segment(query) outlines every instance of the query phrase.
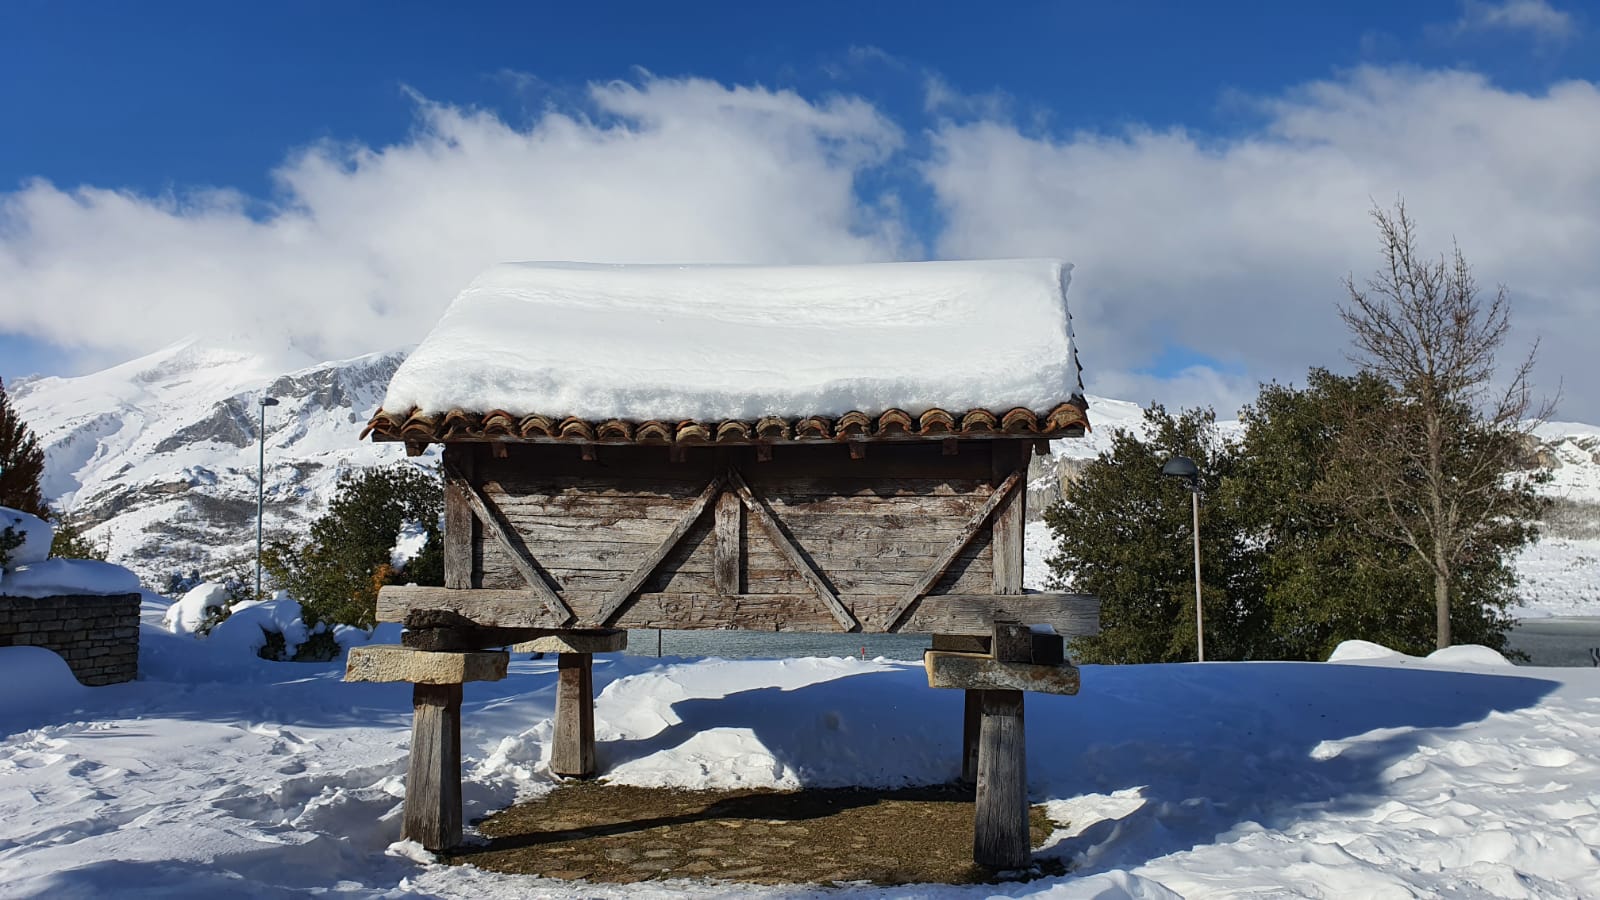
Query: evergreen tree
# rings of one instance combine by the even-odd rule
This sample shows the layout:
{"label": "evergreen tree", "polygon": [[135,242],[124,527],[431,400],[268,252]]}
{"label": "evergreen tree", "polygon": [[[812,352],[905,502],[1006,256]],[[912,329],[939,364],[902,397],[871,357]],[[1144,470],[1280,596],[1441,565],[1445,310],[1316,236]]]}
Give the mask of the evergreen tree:
{"label": "evergreen tree", "polygon": [[[440,478],[408,464],[403,463],[343,474],[328,510],[311,525],[308,540],[297,546],[285,541],[273,541],[263,554],[263,567],[275,583],[301,602],[309,621],[370,627],[375,623],[375,604],[378,588],[387,583],[408,582],[435,586],[443,583],[442,533],[440,527],[443,500]],[[428,535],[422,552],[399,573],[391,567],[391,552],[405,523],[418,523]]]}
{"label": "evergreen tree", "polygon": [[26,512],[43,518],[50,514],[41,493],[40,482],[43,473],[44,455],[34,434],[15,412],[5,391],[3,381],[0,381],[0,505]]}
{"label": "evergreen tree", "polygon": [[[1304,388],[1265,384],[1253,405],[1242,411],[1243,438],[1237,443],[1218,437],[1210,411],[1187,410],[1175,418],[1158,406],[1145,413],[1145,436],[1115,433],[1111,448],[1086,467],[1065,500],[1044,514],[1059,544],[1050,562],[1056,586],[1094,594],[1102,599],[1101,634],[1075,642],[1075,653],[1090,663],[1191,661],[1195,654],[1190,506],[1186,490],[1159,474],[1166,460],[1181,454],[1197,461],[1205,490],[1201,504],[1202,586],[1208,659],[1324,659],[1341,640],[1366,639],[1409,653],[1426,654],[1435,641],[1435,623],[1429,607],[1409,600],[1430,591],[1433,575],[1407,544],[1372,531],[1344,501],[1346,483],[1364,476],[1362,456],[1349,453],[1350,442],[1363,437],[1363,423],[1387,415],[1402,401],[1388,382],[1368,372],[1348,377],[1312,369]],[[1454,631],[1460,639],[1504,650],[1514,578],[1510,555],[1529,538],[1528,521],[1509,517],[1495,528],[1477,531],[1470,553],[1456,572]]]}
{"label": "evergreen tree", "polygon": [[1347,464],[1339,455],[1346,426],[1381,414],[1395,400],[1388,384],[1368,373],[1348,378],[1313,368],[1304,388],[1264,384],[1254,404],[1240,413],[1244,426],[1242,474],[1253,487],[1252,517],[1263,548],[1263,600],[1270,617],[1270,630],[1280,656],[1287,659],[1324,659],[1340,641],[1366,639],[1409,653],[1425,653],[1432,640],[1432,620],[1426,609],[1401,601],[1426,587],[1427,574],[1405,547],[1370,534],[1328,488],[1330,475]]}
{"label": "evergreen tree", "polygon": [[1175,417],[1156,405],[1145,413],[1146,439],[1124,431],[1113,435],[1111,448],[1086,466],[1065,500],[1046,511],[1045,519],[1057,539],[1057,551],[1049,561],[1056,587],[1097,595],[1101,601],[1101,633],[1075,641],[1074,653],[1085,661],[1099,663],[1171,662],[1196,659],[1191,500],[1185,487],[1161,476],[1162,465],[1174,455],[1189,456],[1199,467],[1205,493],[1201,507],[1202,589],[1208,659],[1270,658],[1275,650],[1266,629],[1268,618],[1261,602],[1261,551],[1252,534],[1249,496],[1237,475],[1241,462],[1239,446],[1218,435],[1211,410],[1186,410]]}

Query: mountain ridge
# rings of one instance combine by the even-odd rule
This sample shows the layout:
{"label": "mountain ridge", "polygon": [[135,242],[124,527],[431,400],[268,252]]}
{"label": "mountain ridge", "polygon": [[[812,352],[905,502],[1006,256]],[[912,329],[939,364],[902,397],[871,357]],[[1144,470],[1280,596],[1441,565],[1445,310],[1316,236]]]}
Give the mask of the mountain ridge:
{"label": "mountain ridge", "polygon": [[[260,399],[271,395],[280,403],[267,409],[264,529],[269,536],[298,532],[327,505],[342,471],[406,459],[402,445],[359,440],[360,430],[380,404],[391,377],[410,347],[308,365],[189,339],[87,376],[20,379],[11,395],[18,412],[38,436],[47,458],[42,487],[48,501],[71,519],[86,526],[89,539],[156,589],[173,574],[194,571],[210,576],[253,567]],[[1089,396],[1092,430],[1085,438],[1053,441],[1051,457],[1035,457],[1029,479],[1030,533],[1029,584],[1041,587],[1048,537],[1037,517],[1064,492],[1084,464],[1108,447],[1114,430],[1142,427],[1143,408],[1132,402]],[[1558,612],[1600,607],[1600,527],[1576,526],[1524,554],[1524,580],[1562,601],[1537,608]],[[1531,454],[1553,474],[1545,493],[1578,506],[1583,518],[1600,509],[1600,427],[1577,422],[1541,424]],[[1238,432],[1238,422],[1222,422],[1224,432]],[[412,461],[427,466],[436,456],[430,454]]]}

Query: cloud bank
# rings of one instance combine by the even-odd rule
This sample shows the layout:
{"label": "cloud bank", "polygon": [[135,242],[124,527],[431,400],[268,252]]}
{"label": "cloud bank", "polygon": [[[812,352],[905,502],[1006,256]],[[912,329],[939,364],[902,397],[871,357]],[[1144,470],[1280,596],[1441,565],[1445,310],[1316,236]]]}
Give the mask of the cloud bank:
{"label": "cloud bank", "polygon": [[[293,154],[275,174],[280,192],[266,204],[223,189],[159,197],[35,182],[0,199],[0,330],[129,356],[193,333],[326,359],[416,342],[458,289],[484,266],[508,259],[794,263],[937,257],[1053,255],[1075,262],[1072,300],[1091,392],[1143,401],[1214,404],[1230,413],[1262,380],[1299,378],[1308,364],[1342,366],[1346,339],[1335,312],[1345,274],[1362,278],[1379,259],[1367,210],[1403,194],[1422,225],[1423,244],[1442,251],[1456,238],[1483,282],[1512,288],[1517,341],[1543,336],[1541,382],[1567,381],[1563,415],[1600,421],[1600,396],[1584,396],[1588,358],[1600,330],[1600,96],[1593,82],[1562,82],[1534,95],[1505,90],[1470,72],[1367,67],[1251,102],[1256,124],[1223,137],[1175,130],[1049,131],[1009,118],[1003,103],[965,105],[962,117],[945,119],[946,95],[903,122],[862,100],[659,77],[590,87],[581,105],[552,107],[526,125],[419,98],[415,131],[396,146],[316,145]],[[937,224],[920,220],[902,200],[906,190],[925,192],[939,212]]]}

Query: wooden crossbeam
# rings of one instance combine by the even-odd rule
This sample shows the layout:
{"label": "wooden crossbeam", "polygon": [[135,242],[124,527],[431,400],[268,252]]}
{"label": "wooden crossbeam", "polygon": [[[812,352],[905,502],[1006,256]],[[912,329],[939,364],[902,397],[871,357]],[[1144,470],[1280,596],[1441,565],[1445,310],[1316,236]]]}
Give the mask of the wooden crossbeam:
{"label": "wooden crossbeam", "polygon": [[609,596],[595,615],[597,623],[608,626],[630,597],[639,589],[666,557],[684,537],[723,489],[724,477],[719,475],[711,480],[676,523],[671,531],[615,590]]}
{"label": "wooden crossbeam", "polygon": [[918,581],[907,591],[885,621],[883,630],[892,631],[909,609],[935,585],[956,558],[974,538],[995,510],[1011,495],[1022,479],[1023,470],[1013,470],[989,496],[985,502],[960,531],[947,545]]}
{"label": "wooden crossbeam", "polygon": [[560,626],[572,621],[573,613],[553,587],[545,580],[536,563],[523,547],[511,539],[512,530],[487,497],[452,465],[446,464],[444,470],[446,484],[455,487],[466,502],[484,530],[508,557],[514,567]]}
{"label": "wooden crossbeam", "polygon": [[[805,594],[732,594],[683,592],[663,594],[641,593],[616,621],[617,628],[719,628],[795,632],[834,632],[838,622],[818,609],[815,599]],[[1092,595],[1038,592],[1012,595],[971,594],[927,596],[892,629],[901,632],[989,636],[996,621],[1016,621],[1049,625],[1066,637],[1097,634],[1100,602]],[[535,602],[529,589],[462,589],[392,585],[381,588],[377,604],[377,620],[384,622],[406,622],[423,613],[433,616],[451,610],[466,620],[487,627],[554,629],[549,612]],[[902,601],[899,595],[849,595],[843,599],[864,623],[886,622],[884,613]],[[599,624],[584,611],[597,608],[609,593],[568,590],[564,595],[580,613],[575,628],[593,628]],[[889,629],[872,626],[873,633]]]}
{"label": "wooden crossbeam", "polygon": [[751,514],[774,544],[826,605],[845,632],[854,632],[861,628],[860,622],[840,601],[838,597],[809,563],[752,491],[737,470],[730,469],[727,474],[728,481]]}

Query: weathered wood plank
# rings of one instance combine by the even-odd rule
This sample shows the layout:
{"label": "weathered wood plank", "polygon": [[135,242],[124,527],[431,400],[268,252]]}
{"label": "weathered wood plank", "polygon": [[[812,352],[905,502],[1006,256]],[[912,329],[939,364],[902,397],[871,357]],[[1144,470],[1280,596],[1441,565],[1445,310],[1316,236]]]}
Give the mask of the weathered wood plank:
{"label": "weathered wood plank", "polygon": [[[444,488],[444,546],[443,575],[445,587],[463,589],[474,587],[473,556],[473,545],[476,535],[476,521],[461,485],[447,482]],[[471,478],[474,448],[457,445],[448,445],[443,452],[443,463]]]}
{"label": "weathered wood plank", "polygon": [[978,773],[975,804],[974,861],[997,871],[1025,869],[1031,862],[1026,785],[1026,767],[1023,693],[1009,690],[987,690],[982,692],[982,714]]}
{"label": "weathered wood plank", "polygon": [[556,628],[564,625],[538,599],[537,595],[528,588],[456,590],[445,588],[406,586],[384,586],[380,591],[376,606],[376,619],[385,622],[405,622],[408,615],[418,610],[443,610],[455,612],[479,625],[489,627],[509,627]]}
{"label": "weathered wood plank", "polygon": [[[768,509],[793,529],[837,536],[843,539],[905,537],[921,540],[947,540],[955,536],[980,504],[975,501],[950,514],[929,514],[909,508],[897,513],[871,510],[791,513],[769,503]],[[656,545],[664,532],[683,514],[688,505],[680,503],[669,510],[673,515],[630,516],[620,513],[614,515],[505,513],[505,518],[518,534],[534,541],[569,541]]]}
{"label": "weathered wood plank", "polygon": [[597,774],[594,728],[594,706],[591,653],[561,653],[558,657],[558,681],[553,740],[550,767],[552,772],[562,777],[591,778]]}
{"label": "weathered wood plank", "polygon": [[716,591],[725,594],[739,594],[743,589],[741,578],[743,515],[743,503],[736,493],[726,492],[718,497],[715,513],[714,578]]}
{"label": "weathered wood plank", "polygon": [[509,559],[551,615],[564,623],[572,617],[571,611],[538,570],[536,562],[511,539],[512,529],[469,480],[458,470],[446,465],[444,469],[445,483],[456,485],[483,530]]}
{"label": "weathered wood plank", "polygon": [[[771,631],[826,632],[838,630],[838,622],[829,611],[816,605],[812,594],[643,594],[616,621],[617,628],[734,628]],[[1052,593],[1028,593],[1017,595],[929,595],[894,630],[901,632],[988,636],[996,620],[1052,625],[1057,633],[1068,637],[1098,633],[1099,600],[1093,596]],[[436,587],[386,586],[380,592],[377,605],[378,620],[403,623],[413,610],[452,610],[485,627],[561,628],[528,589],[459,591]],[[855,616],[867,623],[883,622],[883,616],[900,599],[896,594],[841,597]],[[600,627],[592,616],[608,593],[571,591],[567,596],[577,616],[572,628]]]}
{"label": "weathered wood plank", "polygon": [[664,539],[633,571],[611,595],[596,614],[597,621],[603,625],[608,625],[617,612],[640,587],[703,514],[723,487],[724,479],[719,477],[711,480]]}
{"label": "weathered wood plank", "polygon": [[[615,477],[507,477],[483,482],[483,488],[497,503],[520,504],[547,508],[553,512],[580,512],[592,505],[597,510],[619,505],[685,502],[693,497],[705,481],[687,481],[680,476],[669,482],[648,481],[623,475]],[[747,482],[766,496],[776,493],[799,502],[934,498],[941,499],[972,497],[977,503],[994,487],[990,476],[953,478],[940,476],[867,478],[853,477],[825,477],[763,478],[747,474]]]}
{"label": "weathered wood plank", "polygon": [[860,630],[861,624],[840,602],[833,590],[817,573],[753,492],[737,470],[729,469],[728,480],[756,521],[774,545],[784,554],[799,573],[807,579],[818,598],[822,600],[845,632]]}
{"label": "weathered wood plank", "polygon": [[[996,509],[991,520],[992,574],[993,591],[998,594],[1014,594],[1022,592],[1024,557],[1026,499],[1027,490],[1012,490]],[[997,443],[992,446],[994,475],[997,486],[1020,469],[1022,478],[1026,478],[1027,456],[1031,454],[1031,448],[1024,442],[1021,447],[1004,443]]]}
{"label": "weathered wood plank", "polygon": [[[683,462],[673,463],[665,446],[605,445],[596,461],[584,463],[576,447],[527,445],[509,460],[485,460],[486,466],[478,473],[484,478],[509,481],[514,478],[566,476],[591,477],[620,477],[642,481],[697,480],[701,484],[725,464],[740,468],[753,480],[816,477],[821,473],[869,479],[929,475],[988,479],[989,473],[988,453],[978,451],[945,457],[941,440],[900,444],[875,443],[868,458],[852,461],[842,443],[787,445],[772,460],[757,467],[753,448],[688,447]],[[1017,438],[998,438],[972,442],[974,448],[997,442],[1017,443]]]}
{"label": "weathered wood plank", "polygon": [[960,533],[952,540],[943,553],[911,589],[906,592],[885,621],[885,630],[893,630],[908,609],[937,583],[945,571],[977,533],[992,513],[1020,483],[1021,473],[1014,470],[991,494],[985,503],[974,513]]}
{"label": "weathered wood plank", "polygon": [[461,684],[444,685],[416,684],[413,690],[414,713],[403,816],[403,837],[417,842],[430,851],[447,850],[460,844],[462,836],[460,721],[462,690]]}

